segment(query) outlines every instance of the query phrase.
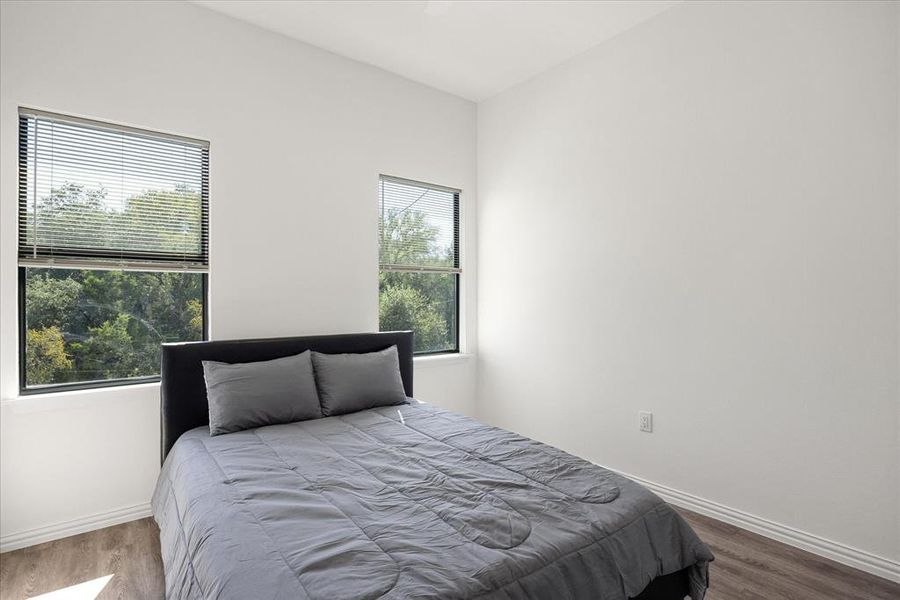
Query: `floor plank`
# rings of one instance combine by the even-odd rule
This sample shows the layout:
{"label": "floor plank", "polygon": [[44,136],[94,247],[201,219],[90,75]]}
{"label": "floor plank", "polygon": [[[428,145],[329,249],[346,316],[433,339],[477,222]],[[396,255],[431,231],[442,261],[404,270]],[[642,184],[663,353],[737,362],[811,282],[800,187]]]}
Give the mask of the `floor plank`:
{"label": "floor plank", "polygon": [[705,516],[683,509],[678,509],[705,543],[711,547],[716,559],[710,566],[710,589],[706,600],[815,600],[824,599],[847,600],[900,600],[900,585],[891,582]]}
{"label": "floor plank", "polygon": [[[678,509],[717,556],[710,570],[711,586],[707,600],[897,600],[900,596],[899,585],[701,515]],[[113,576],[96,598],[101,599],[158,599],[165,595],[157,527],[150,518],[137,521],[0,555],[0,600],[24,599],[109,575]]]}
{"label": "floor plank", "polygon": [[158,530],[154,522],[148,518],[11,552],[0,554],[0,600],[16,600],[28,598],[109,575],[114,575],[97,597],[101,600],[124,599],[155,599],[164,597],[164,582],[159,546]]}

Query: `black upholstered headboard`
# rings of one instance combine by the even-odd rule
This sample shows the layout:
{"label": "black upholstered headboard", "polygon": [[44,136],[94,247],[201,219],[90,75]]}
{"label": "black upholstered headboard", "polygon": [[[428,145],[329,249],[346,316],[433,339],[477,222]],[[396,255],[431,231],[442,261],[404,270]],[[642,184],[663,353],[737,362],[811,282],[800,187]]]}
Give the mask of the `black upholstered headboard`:
{"label": "black upholstered headboard", "polygon": [[244,340],[232,340],[163,344],[161,363],[161,457],[163,461],[177,439],[185,432],[196,427],[208,424],[208,408],[202,361],[209,360],[231,363],[262,361],[297,354],[306,350],[312,350],[324,353],[359,353],[377,351],[396,345],[398,349],[401,375],[407,397],[413,396],[413,332],[396,332],[368,333]]}

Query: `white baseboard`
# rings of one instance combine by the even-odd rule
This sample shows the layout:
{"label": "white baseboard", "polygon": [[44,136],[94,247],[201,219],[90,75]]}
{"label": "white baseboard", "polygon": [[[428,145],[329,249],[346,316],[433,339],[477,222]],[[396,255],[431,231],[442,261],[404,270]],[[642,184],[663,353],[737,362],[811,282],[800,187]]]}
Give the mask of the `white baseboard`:
{"label": "white baseboard", "polygon": [[18,549],[75,535],[147,517],[151,514],[149,502],[139,504],[46,526],[7,535],[0,536],[0,553]]}
{"label": "white baseboard", "polygon": [[900,563],[868,552],[760,517],[678,490],[626,473],[611,469],[645,486],[669,503],[744,529],[848,566],[900,583]]}

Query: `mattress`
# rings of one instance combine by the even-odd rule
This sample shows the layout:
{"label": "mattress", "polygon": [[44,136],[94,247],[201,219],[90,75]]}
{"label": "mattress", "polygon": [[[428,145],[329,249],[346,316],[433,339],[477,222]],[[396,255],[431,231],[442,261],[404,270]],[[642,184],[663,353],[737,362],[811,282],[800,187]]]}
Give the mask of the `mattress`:
{"label": "mattress", "polygon": [[206,427],[190,430],[179,438],[164,463],[152,501],[153,514],[159,526],[168,598],[393,599],[421,598],[505,600],[528,598],[624,600],[639,594],[654,577],[685,570],[693,600],[702,600],[707,586],[707,564],[713,556],[688,525],[669,505],[635,482],[549,446],[430,405],[409,404],[210,437]]}

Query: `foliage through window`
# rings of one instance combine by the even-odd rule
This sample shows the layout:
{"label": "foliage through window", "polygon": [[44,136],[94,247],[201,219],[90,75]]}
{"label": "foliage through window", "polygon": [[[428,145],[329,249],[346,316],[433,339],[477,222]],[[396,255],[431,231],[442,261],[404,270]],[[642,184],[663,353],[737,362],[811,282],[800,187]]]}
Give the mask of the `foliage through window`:
{"label": "foliage through window", "polygon": [[379,208],[380,268],[379,279],[379,324],[382,331],[413,329],[415,336],[415,352],[419,354],[459,351],[459,281],[461,272],[459,258],[459,190],[384,176],[380,181]]}
{"label": "foliage through window", "polygon": [[205,340],[208,255],[208,146],[205,142],[23,109],[19,112],[19,251],[20,387],[23,392],[147,381],[158,377],[161,342]]}

